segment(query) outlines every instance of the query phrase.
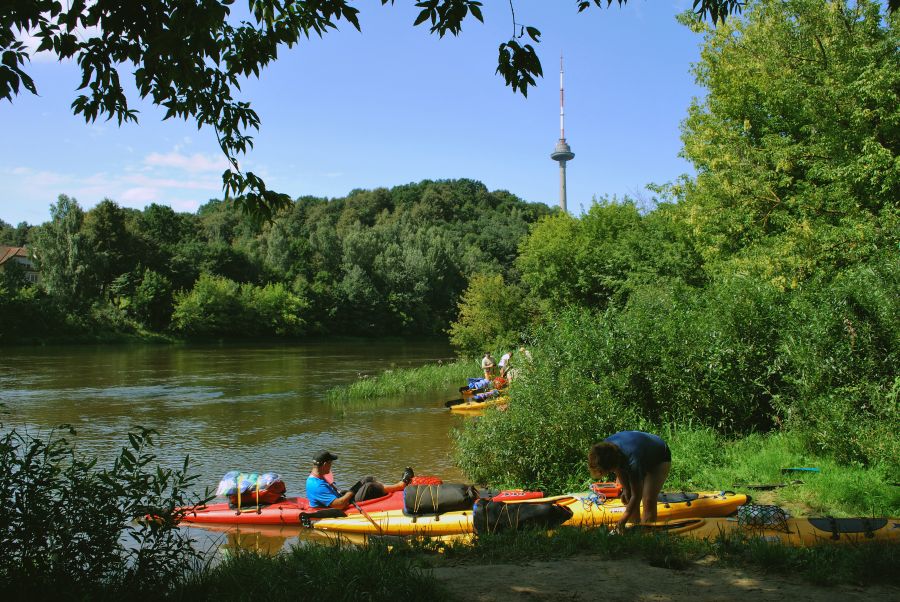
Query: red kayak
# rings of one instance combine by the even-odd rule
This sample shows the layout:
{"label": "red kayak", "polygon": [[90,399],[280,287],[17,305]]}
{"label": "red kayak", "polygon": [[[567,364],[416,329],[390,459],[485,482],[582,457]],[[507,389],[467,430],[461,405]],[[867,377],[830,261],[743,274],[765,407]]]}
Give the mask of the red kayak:
{"label": "red kayak", "polygon": [[[301,514],[311,514],[324,510],[321,508],[311,507],[306,497],[291,497],[275,503],[258,506],[246,506],[240,510],[226,502],[218,503],[187,509],[183,522],[197,524],[243,524],[266,525],[301,525]],[[357,503],[367,513],[389,510],[401,510],[404,506],[404,492],[400,490],[382,497]],[[538,491],[506,490],[492,493],[491,498],[497,501],[508,501],[541,498],[544,494]],[[342,511],[348,515],[359,514],[358,510],[352,505]]]}
{"label": "red kayak", "polygon": [[[313,513],[323,509],[311,507],[306,497],[291,497],[278,502],[266,505],[245,507],[239,510],[226,502],[210,504],[188,510],[182,520],[187,523],[238,524],[275,525],[301,525],[300,513]],[[403,505],[403,491],[397,491],[382,497],[360,502],[359,506],[367,512],[402,509]],[[359,514],[357,509],[350,505],[344,512],[348,514]]]}

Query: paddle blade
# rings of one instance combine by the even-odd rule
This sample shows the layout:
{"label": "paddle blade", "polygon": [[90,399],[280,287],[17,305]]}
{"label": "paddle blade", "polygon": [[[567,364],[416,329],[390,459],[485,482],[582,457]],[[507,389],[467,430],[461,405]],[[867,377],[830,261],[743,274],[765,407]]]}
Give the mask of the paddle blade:
{"label": "paddle blade", "polygon": [[457,405],[464,403],[465,399],[459,398],[461,399],[448,400],[450,401],[445,402],[444,406],[448,408]]}

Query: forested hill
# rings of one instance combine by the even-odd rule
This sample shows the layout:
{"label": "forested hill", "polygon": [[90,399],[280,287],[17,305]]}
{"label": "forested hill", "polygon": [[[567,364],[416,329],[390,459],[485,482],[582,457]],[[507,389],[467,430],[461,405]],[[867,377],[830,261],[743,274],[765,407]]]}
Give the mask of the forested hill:
{"label": "forested hill", "polygon": [[387,189],[355,190],[343,199],[301,197],[271,222],[256,223],[222,201],[209,201],[196,214],[178,213],[166,206],[152,204],[142,211],[124,208],[107,199],[85,213],[74,199],[62,195],[51,208],[52,220],[38,227],[0,225],[0,244],[28,245],[40,263],[42,283],[40,287],[28,287],[9,269],[2,279],[4,315],[17,315],[16,321],[0,317],[0,338],[7,340],[100,330],[126,331],[140,329],[196,337],[296,336],[322,334],[441,334],[455,317],[460,295],[473,273],[510,274],[518,245],[531,223],[553,211],[545,204],[527,203],[505,191],[489,191],[482,183],[464,179],[420,182]]}

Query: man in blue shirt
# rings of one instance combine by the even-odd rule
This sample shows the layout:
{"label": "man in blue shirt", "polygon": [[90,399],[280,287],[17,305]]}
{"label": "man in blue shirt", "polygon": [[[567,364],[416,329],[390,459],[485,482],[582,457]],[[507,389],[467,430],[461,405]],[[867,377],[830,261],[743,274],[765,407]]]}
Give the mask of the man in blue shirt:
{"label": "man in blue shirt", "polygon": [[311,506],[319,508],[333,508],[343,510],[353,503],[384,496],[390,493],[401,490],[411,481],[414,475],[412,468],[407,467],[401,480],[393,485],[385,485],[379,482],[372,477],[367,477],[357,483],[347,491],[339,491],[334,484],[334,478],[331,470],[333,461],[339,458],[329,451],[323,451],[315,455],[313,468],[306,482],[306,494]]}
{"label": "man in blue shirt", "polygon": [[648,522],[655,522],[657,518],[657,499],[671,468],[671,453],[667,444],[658,436],[638,431],[621,431],[594,445],[589,452],[588,462],[591,475],[595,478],[601,478],[611,472],[615,473],[618,481],[622,486],[622,500],[626,507],[625,512],[617,525],[618,530],[623,529],[629,520]]}

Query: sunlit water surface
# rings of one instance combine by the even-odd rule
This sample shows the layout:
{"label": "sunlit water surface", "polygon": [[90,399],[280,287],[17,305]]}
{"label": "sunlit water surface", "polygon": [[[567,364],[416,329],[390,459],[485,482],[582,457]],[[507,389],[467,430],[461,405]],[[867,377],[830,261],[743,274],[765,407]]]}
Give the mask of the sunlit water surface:
{"label": "sunlit water surface", "polygon": [[[127,441],[127,433],[138,425],[159,431],[155,450],[160,464],[178,468],[189,455],[193,474],[199,474],[198,486],[214,488],[225,471],[277,471],[286,482],[289,494],[302,494],[314,453],[327,448],[341,457],[334,465],[339,484],[350,484],[363,475],[373,475],[390,483],[398,480],[405,466],[449,480],[464,480],[450,453],[450,430],[460,421],[441,405],[455,391],[407,391],[403,395],[370,403],[335,406],[324,398],[328,389],[384,370],[446,361],[453,356],[446,342],[340,341],[297,345],[125,346],[79,346],[6,349],[0,373],[0,399],[4,428],[26,428],[33,434],[47,435],[56,426],[70,423],[76,430],[78,452],[109,463]],[[271,551],[297,541],[299,529],[217,532],[191,530],[201,541]]]}

